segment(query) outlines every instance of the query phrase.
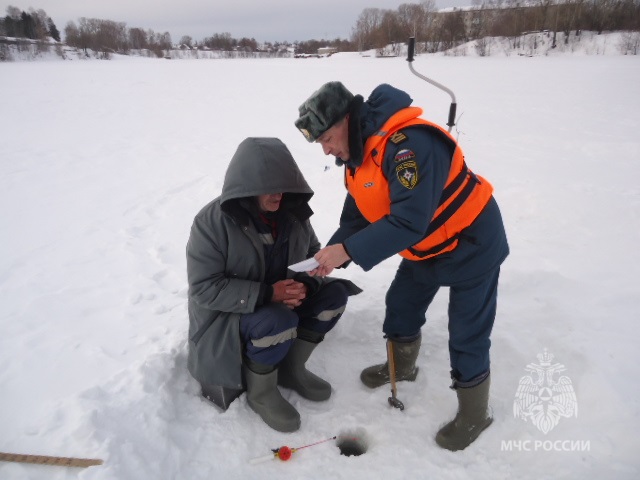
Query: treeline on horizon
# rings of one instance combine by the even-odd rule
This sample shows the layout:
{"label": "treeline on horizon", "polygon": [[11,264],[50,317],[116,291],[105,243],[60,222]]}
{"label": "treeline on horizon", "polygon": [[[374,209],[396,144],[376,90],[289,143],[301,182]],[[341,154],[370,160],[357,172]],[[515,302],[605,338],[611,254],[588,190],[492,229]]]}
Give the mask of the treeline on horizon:
{"label": "treeline on horizon", "polygon": [[[350,39],[326,39],[289,42],[259,43],[253,38],[234,39],[229,33],[217,33],[198,42],[188,35],[182,36],[178,44],[182,48],[194,48],[225,51],[261,52],[276,52],[292,45],[296,53],[315,54],[320,47],[333,47],[338,51],[361,51],[383,48],[388,45],[404,43],[410,37],[416,37],[418,51],[436,52],[450,49],[464,43],[489,37],[507,37],[515,40],[525,32],[547,31],[555,33],[564,33],[564,42],[568,41],[571,31],[578,35],[582,30],[597,31],[619,31],[640,32],[640,0],[473,0],[474,7],[439,11],[435,7],[435,0],[422,0],[418,3],[404,3],[394,10],[367,8],[362,11],[353,27]],[[175,48],[170,34],[136,27],[128,28],[126,23],[81,17],[78,22],[69,22],[64,29],[66,45],[82,49],[110,53],[127,53],[131,50],[149,49],[161,57],[164,51]],[[5,18],[0,18],[0,36],[45,40],[48,36],[60,42],[60,33],[52,19],[42,9],[26,12],[9,5]]]}
{"label": "treeline on horizon", "polygon": [[555,45],[556,33],[564,33],[564,42],[568,41],[571,31],[579,36],[581,31],[594,31],[600,34],[605,31],[623,31],[640,32],[640,0],[473,0],[473,7],[436,11],[435,0],[422,0],[417,4],[401,4],[396,11],[368,8],[361,13],[352,32],[351,40],[359,51],[382,48],[387,45],[403,42],[409,37],[415,37],[417,47],[430,53],[445,51],[467,42],[495,37],[512,38],[514,46],[522,34],[541,31],[553,32]]}
{"label": "treeline on horizon", "polygon": [[31,8],[29,12],[22,11],[18,8],[13,6],[8,6],[6,10],[6,16],[0,19],[0,36],[4,36],[37,40],[45,40],[50,37],[57,41],[61,41],[60,32],[51,18],[42,9],[36,10]]}

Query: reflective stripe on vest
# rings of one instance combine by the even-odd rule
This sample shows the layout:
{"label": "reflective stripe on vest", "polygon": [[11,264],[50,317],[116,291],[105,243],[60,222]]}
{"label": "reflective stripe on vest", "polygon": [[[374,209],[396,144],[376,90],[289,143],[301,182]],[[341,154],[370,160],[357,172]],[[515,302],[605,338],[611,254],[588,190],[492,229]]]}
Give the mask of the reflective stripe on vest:
{"label": "reflective stripe on vest", "polygon": [[389,119],[378,132],[367,139],[364,149],[363,163],[352,176],[345,167],[345,184],[363,216],[372,223],[391,213],[391,204],[388,181],[385,177],[382,167],[386,146],[390,138],[401,129],[411,126],[421,126],[436,132],[447,140],[454,148],[449,174],[437,208],[421,241],[401,252],[401,256],[410,260],[424,260],[455,249],[461,232],[473,223],[490,199],[493,191],[491,184],[481,177],[474,174],[466,166],[463,153],[455,140],[448,132],[438,125],[417,117],[422,114],[422,109],[417,107],[409,107],[398,112]]}

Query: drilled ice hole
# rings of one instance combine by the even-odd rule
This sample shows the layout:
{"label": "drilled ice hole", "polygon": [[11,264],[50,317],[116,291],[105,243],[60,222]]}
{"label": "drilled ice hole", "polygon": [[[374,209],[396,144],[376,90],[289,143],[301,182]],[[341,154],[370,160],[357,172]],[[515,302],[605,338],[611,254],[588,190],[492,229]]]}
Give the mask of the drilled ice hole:
{"label": "drilled ice hole", "polygon": [[358,456],[367,452],[369,445],[368,435],[364,429],[360,428],[341,432],[337,437],[336,444],[340,451],[341,455],[350,456]]}

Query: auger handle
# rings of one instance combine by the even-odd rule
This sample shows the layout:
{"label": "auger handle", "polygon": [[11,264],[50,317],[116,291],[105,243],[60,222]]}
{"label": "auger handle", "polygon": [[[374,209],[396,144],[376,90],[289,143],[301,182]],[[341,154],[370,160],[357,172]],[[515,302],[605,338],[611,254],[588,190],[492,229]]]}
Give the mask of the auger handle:
{"label": "auger handle", "polygon": [[448,131],[451,131],[451,129],[455,124],[457,105],[456,103],[452,103],[450,104],[449,115],[447,125],[448,126],[450,127]]}
{"label": "auger handle", "polygon": [[414,59],[415,47],[415,37],[409,37],[407,62],[409,62],[409,68],[412,73],[422,79],[439,89],[449,94],[451,98],[451,102],[447,124],[449,132],[451,132],[452,128],[455,124],[455,121],[457,106],[455,95],[452,90],[441,84],[417,72],[413,67],[412,63]]}
{"label": "auger handle", "polygon": [[411,37],[409,38],[408,49],[408,54],[407,61],[409,62],[413,62],[414,58],[415,46],[415,37]]}

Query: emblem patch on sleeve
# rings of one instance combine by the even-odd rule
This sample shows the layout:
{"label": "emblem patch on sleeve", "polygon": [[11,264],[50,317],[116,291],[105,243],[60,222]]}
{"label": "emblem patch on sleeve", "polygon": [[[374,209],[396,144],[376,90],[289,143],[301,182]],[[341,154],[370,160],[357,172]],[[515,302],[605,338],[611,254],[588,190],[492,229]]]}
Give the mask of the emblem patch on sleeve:
{"label": "emblem patch on sleeve", "polygon": [[394,158],[395,162],[401,162],[411,160],[415,158],[416,158],[415,153],[412,151],[408,149],[403,149],[396,153],[396,154]]}
{"label": "emblem patch on sleeve", "polygon": [[398,179],[403,186],[408,189],[413,189],[417,185],[418,181],[418,170],[417,165],[415,161],[407,161],[396,166],[396,174]]}

